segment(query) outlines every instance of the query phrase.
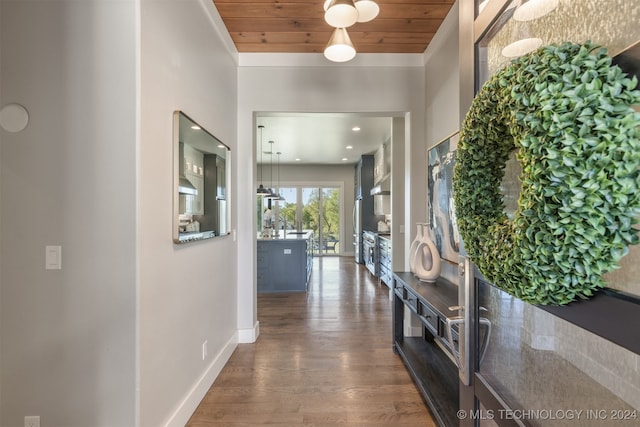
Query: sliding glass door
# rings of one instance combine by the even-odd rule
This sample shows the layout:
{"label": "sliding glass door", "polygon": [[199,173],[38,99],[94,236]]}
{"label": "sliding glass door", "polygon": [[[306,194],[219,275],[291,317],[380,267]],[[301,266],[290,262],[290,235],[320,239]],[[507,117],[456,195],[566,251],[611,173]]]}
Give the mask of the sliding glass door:
{"label": "sliding glass door", "polygon": [[339,255],[341,251],[340,239],[341,235],[341,207],[342,199],[340,186],[290,186],[279,188],[279,194],[283,200],[276,202],[272,201],[270,206],[264,201],[263,211],[270,209],[277,221],[277,228],[288,230],[312,230],[315,244],[314,251],[316,255]]}
{"label": "sliding glass door", "polygon": [[317,253],[321,255],[336,255],[340,253],[340,199],[340,189],[336,187],[301,187],[303,204],[302,211],[302,219],[304,224],[314,231],[314,236],[317,243],[318,249]]}
{"label": "sliding glass door", "polygon": [[320,212],[322,236],[322,250],[327,254],[331,253],[336,254],[340,251],[339,239],[340,233],[340,192],[338,188],[323,188],[321,194],[322,208]]}

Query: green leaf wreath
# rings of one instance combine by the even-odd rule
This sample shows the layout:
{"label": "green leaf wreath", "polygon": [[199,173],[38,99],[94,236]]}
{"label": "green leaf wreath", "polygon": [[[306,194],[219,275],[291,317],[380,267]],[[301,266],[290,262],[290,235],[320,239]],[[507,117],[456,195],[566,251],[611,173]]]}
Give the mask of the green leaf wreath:
{"label": "green leaf wreath", "polygon": [[[640,91],[636,90],[636,78],[628,78],[611,60],[605,50],[588,42],[583,45],[568,43],[546,46],[515,60],[488,80],[474,100],[462,126],[454,173],[454,198],[458,225],[467,253],[485,277],[501,289],[529,303],[561,305],[579,299],[586,299],[605,284],[601,275],[617,267],[617,263],[628,251],[628,245],[638,243],[637,231],[633,227],[640,209],[640,115],[631,107],[640,103]],[[500,188],[507,160],[513,149],[522,168],[520,179],[522,187],[515,216],[512,221],[507,218]]]}

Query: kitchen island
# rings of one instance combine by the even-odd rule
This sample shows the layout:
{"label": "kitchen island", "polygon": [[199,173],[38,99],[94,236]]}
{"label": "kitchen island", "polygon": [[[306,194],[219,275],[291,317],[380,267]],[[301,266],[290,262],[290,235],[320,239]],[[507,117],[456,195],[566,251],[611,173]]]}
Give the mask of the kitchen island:
{"label": "kitchen island", "polygon": [[257,237],[257,293],[289,292],[306,292],[308,282],[312,267],[313,245],[313,233],[310,229],[299,232],[292,230],[279,230],[277,236],[270,238]]}

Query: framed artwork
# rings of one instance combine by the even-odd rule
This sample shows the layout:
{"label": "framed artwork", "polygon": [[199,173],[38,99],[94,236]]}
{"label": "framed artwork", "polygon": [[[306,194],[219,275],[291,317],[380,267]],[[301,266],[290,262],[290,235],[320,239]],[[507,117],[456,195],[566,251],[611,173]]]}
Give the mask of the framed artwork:
{"label": "framed artwork", "polygon": [[441,258],[457,264],[460,250],[461,242],[457,227],[453,194],[453,172],[459,133],[455,132],[428,150],[428,211],[434,242],[440,253]]}

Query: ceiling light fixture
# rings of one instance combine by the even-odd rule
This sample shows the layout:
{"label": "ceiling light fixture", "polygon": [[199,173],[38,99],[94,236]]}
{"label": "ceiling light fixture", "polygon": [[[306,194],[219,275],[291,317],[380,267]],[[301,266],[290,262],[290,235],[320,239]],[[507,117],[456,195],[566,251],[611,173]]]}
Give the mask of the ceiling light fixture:
{"label": "ceiling light fixture", "polygon": [[501,52],[503,56],[510,58],[514,58],[522,56],[533,51],[542,45],[542,40],[539,38],[530,37],[528,38],[520,39],[504,47]]}
{"label": "ceiling light fixture", "polygon": [[358,20],[359,14],[353,0],[332,0],[325,3],[325,11],[324,18],[327,23],[328,24],[336,28],[344,28],[354,25]]}
{"label": "ceiling light fixture", "polygon": [[513,13],[509,40],[514,40],[502,49],[501,54],[508,58],[516,58],[527,54],[539,48],[543,44],[543,40],[536,35],[528,21],[534,20],[544,16],[550,13],[558,6],[559,0],[522,0]]}
{"label": "ceiling light fixture", "polygon": [[523,0],[514,12],[513,15],[513,19],[517,21],[531,21],[542,17],[548,14],[557,8],[560,0]]}
{"label": "ceiling light fixture", "polygon": [[345,28],[336,28],[333,33],[324,51],[324,56],[328,59],[334,62],[345,62],[354,58],[356,54],[356,51]]}
{"label": "ceiling light fixture", "polygon": [[356,9],[358,12],[358,17],[357,22],[368,22],[374,19],[378,14],[380,9],[378,5],[375,1],[371,0],[356,0],[354,4]]}
{"label": "ceiling light fixture", "polygon": [[266,196],[270,194],[270,191],[263,186],[263,181],[262,177],[263,175],[262,171],[264,166],[262,162],[263,145],[262,142],[263,133],[264,125],[257,125],[260,130],[260,164],[261,162],[260,169],[260,184],[258,188],[257,187],[256,195],[261,196]]}
{"label": "ceiling light fixture", "polygon": [[354,126],[352,129],[352,131],[357,132],[361,130],[362,129],[358,126]]}
{"label": "ceiling light fixture", "polygon": [[324,51],[325,57],[331,61],[336,62],[345,62],[355,58],[356,52],[346,29],[358,22],[368,22],[374,19],[379,13],[379,5],[373,0],[324,0],[324,7],[325,12],[324,17],[326,22],[335,28]]}
{"label": "ceiling light fixture", "polygon": [[280,151],[276,152],[277,156],[277,178],[278,198],[274,200],[279,201],[286,201],[286,200],[279,192],[280,188],[280,155],[282,154]]}
{"label": "ceiling light fixture", "polygon": [[270,194],[269,194],[265,197],[268,199],[276,200],[280,198],[280,196],[275,190],[273,179],[273,156],[274,152],[273,145],[276,143],[272,140],[268,141],[268,143],[272,145],[269,153],[267,154],[270,154],[270,186],[269,190]]}

